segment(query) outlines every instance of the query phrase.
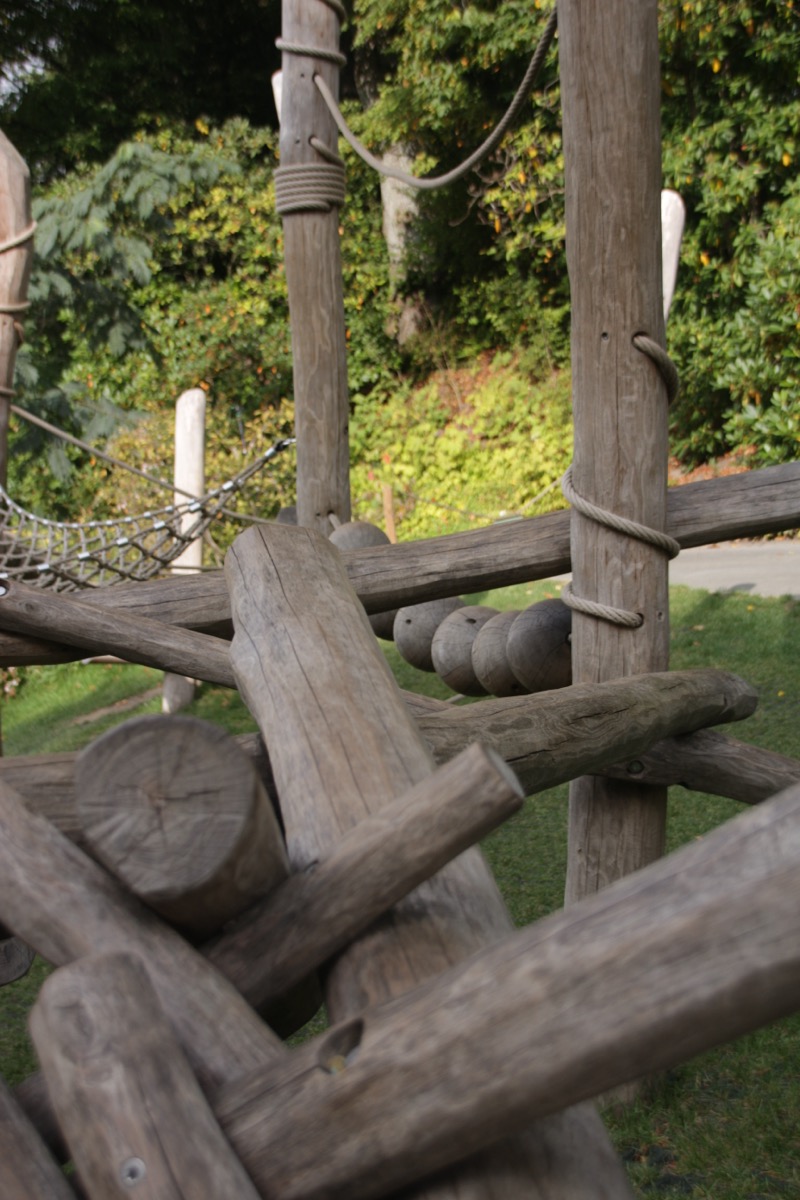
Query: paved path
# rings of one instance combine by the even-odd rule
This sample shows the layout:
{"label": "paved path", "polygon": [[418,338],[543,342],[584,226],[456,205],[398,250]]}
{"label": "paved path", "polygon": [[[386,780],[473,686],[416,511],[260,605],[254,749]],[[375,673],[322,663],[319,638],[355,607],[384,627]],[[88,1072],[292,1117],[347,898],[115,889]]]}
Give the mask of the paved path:
{"label": "paved path", "polygon": [[774,597],[788,595],[800,600],[800,540],[783,541],[722,543],[718,545],[684,550],[670,565],[670,582],[718,592],[731,591]]}

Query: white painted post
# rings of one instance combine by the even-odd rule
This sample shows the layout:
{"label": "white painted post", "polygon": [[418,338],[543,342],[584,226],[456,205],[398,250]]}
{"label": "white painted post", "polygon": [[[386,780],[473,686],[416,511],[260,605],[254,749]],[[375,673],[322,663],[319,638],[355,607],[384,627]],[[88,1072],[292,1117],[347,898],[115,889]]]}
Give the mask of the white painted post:
{"label": "white painted post", "polygon": [[[204,467],[206,394],[201,388],[185,391],[176,402],[175,417],[174,466],[175,504],[185,503],[187,495],[201,498],[205,489],[205,476]],[[187,707],[194,697],[195,680],[166,672],[164,679],[162,698],[162,712],[175,713]],[[172,569],[175,574],[195,573],[201,569],[203,553],[202,538],[196,538],[173,560]],[[185,513],[181,519],[181,531],[188,530],[196,518],[195,514]]]}

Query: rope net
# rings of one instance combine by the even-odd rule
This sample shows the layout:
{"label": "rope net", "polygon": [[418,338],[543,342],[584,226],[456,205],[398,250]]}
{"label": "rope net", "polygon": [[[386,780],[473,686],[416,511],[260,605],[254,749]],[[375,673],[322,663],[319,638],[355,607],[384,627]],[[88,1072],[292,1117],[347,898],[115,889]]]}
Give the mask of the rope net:
{"label": "rope net", "polygon": [[282,439],[235,477],[199,498],[151,509],[139,515],[81,523],[57,522],[32,513],[19,506],[0,485],[0,579],[8,578],[57,591],[69,591],[127,580],[146,581],[162,572],[224,512],[230,500],[270,459],[293,443],[293,439]]}

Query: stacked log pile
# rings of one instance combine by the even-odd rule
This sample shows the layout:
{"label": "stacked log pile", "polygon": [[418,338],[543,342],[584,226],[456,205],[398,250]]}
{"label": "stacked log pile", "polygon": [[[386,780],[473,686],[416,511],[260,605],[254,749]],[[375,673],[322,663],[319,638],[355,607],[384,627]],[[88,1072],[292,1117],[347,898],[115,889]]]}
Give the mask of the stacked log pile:
{"label": "stacked log pile", "polygon": [[[405,696],[396,686],[348,575],[348,559],[315,532],[277,525],[252,528],[228,552],[226,609],[214,619],[233,623],[233,641],[185,629],[198,657],[213,642],[211,673],[240,687],[261,732],[236,742],[192,718],[166,716],[129,721],[76,755],[4,761],[0,769],[0,922],[57,967],[42,990],[29,1021],[42,1072],[15,1090],[0,1090],[0,1193],[9,1200],[139,1194],[162,1197],[339,1197],[424,1196],[603,1198],[632,1194],[590,1098],[641,1074],[664,1067],[796,1008],[799,982],[800,786],[763,798],[800,775],[797,763],[774,755],[752,760],[750,787],[743,783],[736,743],[706,727],[747,717],[757,701],[747,683],[721,671],[661,673],[481,703],[463,709]],[[586,771],[678,773],[693,752],[724,764],[755,807],[708,838],[525,930],[515,932],[476,842],[532,793]],[[52,599],[49,634],[102,641],[120,613],[61,596]],[[156,659],[176,628],[134,610],[115,627]],[[43,597],[8,586],[12,627],[29,636]],[[291,1051],[281,1039],[315,1012],[323,995],[332,1024],[326,1032]],[[76,1174],[63,1175],[58,1158],[74,1162]]]}

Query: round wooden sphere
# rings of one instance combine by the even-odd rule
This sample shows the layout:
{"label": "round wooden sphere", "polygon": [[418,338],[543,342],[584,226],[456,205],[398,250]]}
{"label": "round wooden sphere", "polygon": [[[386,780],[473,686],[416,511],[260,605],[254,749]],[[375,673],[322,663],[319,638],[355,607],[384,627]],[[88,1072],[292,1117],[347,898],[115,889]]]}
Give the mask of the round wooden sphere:
{"label": "round wooden sphere", "polygon": [[[355,550],[379,545],[390,544],[390,540],[383,530],[369,522],[352,521],[343,524],[334,529],[329,538],[330,542],[341,550]],[[369,615],[369,621],[376,636],[388,640],[392,640],[395,615],[397,610]]]}
{"label": "round wooden sphere", "polygon": [[465,606],[463,600],[457,597],[449,597],[400,608],[396,614],[393,627],[393,638],[398,651],[403,659],[417,669],[430,672],[434,670],[431,648],[434,635],[441,622],[453,612]]}
{"label": "round wooden sphere", "polygon": [[354,550],[379,545],[389,544],[389,539],[385,532],[378,527],[368,522],[360,521],[351,521],[342,524],[333,530],[329,536],[329,541],[340,549]]}
{"label": "round wooden sphere", "polygon": [[506,646],[509,630],[519,613],[519,609],[499,612],[485,623],[478,632],[472,647],[472,666],[478,681],[490,695],[501,697],[525,694],[527,690],[514,674],[508,661]]}
{"label": "round wooden sphere", "polygon": [[472,664],[472,647],[480,629],[497,613],[496,609],[485,606],[464,606],[451,613],[439,626],[434,635],[431,648],[431,655],[435,671],[444,682],[457,693],[473,696],[482,696],[487,694],[485,687],[479,682]]}
{"label": "round wooden sphere", "polygon": [[571,682],[571,611],[560,599],[550,599],[535,603],[518,615],[509,632],[506,647],[508,661],[515,676],[531,693],[569,686]]}

